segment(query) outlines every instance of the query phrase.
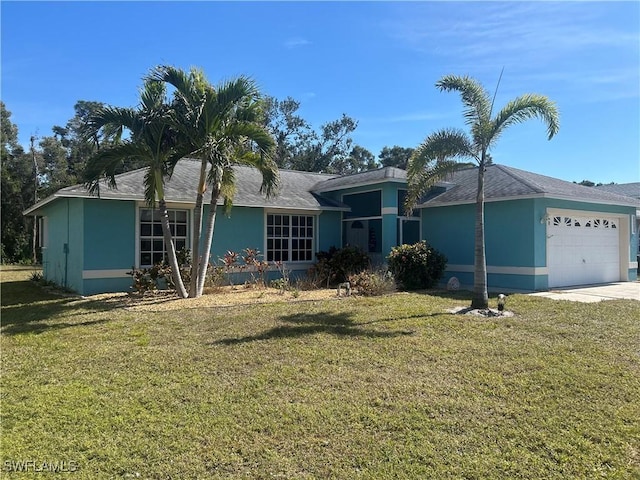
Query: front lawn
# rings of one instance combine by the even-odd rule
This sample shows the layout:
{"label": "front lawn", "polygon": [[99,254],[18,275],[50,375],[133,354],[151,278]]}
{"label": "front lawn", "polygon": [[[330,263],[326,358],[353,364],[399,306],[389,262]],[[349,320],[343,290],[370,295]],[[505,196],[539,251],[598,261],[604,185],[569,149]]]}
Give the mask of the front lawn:
{"label": "front lawn", "polygon": [[139,308],[122,300],[64,297],[45,292],[27,280],[32,270],[2,268],[2,400],[1,465],[3,478],[33,478],[34,471],[67,467],[71,479],[139,478],[166,479],[225,478],[268,479],[362,478],[575,479],[640,478],[640,302],[612,301],[588,305],[513,294],[506,307],[516,314],[510,318],[488,318],[448,314],[447,309],[469,303],[465,295],[403,293],[377,298],[347,298],[230,306],[192,306],[183,300],[180,308]]}

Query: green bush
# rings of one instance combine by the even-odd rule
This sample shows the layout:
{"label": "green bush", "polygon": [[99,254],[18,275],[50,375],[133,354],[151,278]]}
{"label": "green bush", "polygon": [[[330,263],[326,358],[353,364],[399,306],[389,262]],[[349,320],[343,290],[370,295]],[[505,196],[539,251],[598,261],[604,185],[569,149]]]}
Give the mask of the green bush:
{"label": "green bush", "polygon": [[352,289],[357,293],[364,296],[378,296],[393,292],[394,292],[396,288],[395,281],[390,271],[372,271],[368,270],[360,273],[349,276],[349,281]]}
{"label": "green bush", "polygon": [[437,282],[443,276],[447,261],[446,257],[435,249],[428,245],[426,241],[422,241],[412,245],[401,245],[393,248],[388,258],[389,270],[392,272],[401,288],[407,290],[412,290],[430,288],[434,286]]}
{"label": "green bush", "polygon": [[317,261],[309,273],[310,276],[315,278],[319,285],[332,286],[345,282],[350,275],[357,274],[369,268],[370,264],[369,258],[365,252],[358,247],[352,246],[349,246],[339,249],[332,247],[327,251],[321,251],[316,254]]}

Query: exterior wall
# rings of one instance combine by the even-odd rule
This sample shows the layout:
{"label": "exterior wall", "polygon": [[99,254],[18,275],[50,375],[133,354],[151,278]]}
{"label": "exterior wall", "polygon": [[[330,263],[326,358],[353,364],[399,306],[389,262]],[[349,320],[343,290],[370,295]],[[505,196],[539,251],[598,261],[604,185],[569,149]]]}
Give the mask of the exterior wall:
{"label": "exterior wall", "polygon": [[[538,198],[485,203],[485,241],[488,289],[515,290],[544,290],[548,288],[548,279],[546,237],[546,217],[548,208],[590,211],[623,215],[629,218],[625,224],[630,224],[634,208],[550,199]],[[473,286],[474,253],[475,204],[460,205],[422,209],[422,238],[448,257],[448,265],[443,280],[444,284],[454,275],[464,287]],[[638,247],[638,233],[633,234],[628,226],[621,234],[630,240],[623,249],[628,252],[628,280],[636,280],[635,253]]]}
{"label": "exterior wall", "polygon": [[[489,289],[498,288],[505,290],[538,290],[546,288],[546,255],[544,226],[535,220],[534,199],[524,199],[502,202],[486,202],[485,207],[485,243],[487,267],[487,280]],[[457,277],[462,285],[468,287],[473,286],[474,253],[475,204],[422,209],[423,226],[422,235],[431,245],[446,255],[448,259],[447,270],[443,279],[445,283],[453,276]]]}
{"label": "exterior wall", "polygon": [[318,251],[328,251],[332,246],[337,248],[341,246],[341,228],[342,212],[330,211],[326,211],[319,214],[318,221],[319,228],[317,233],[318,237]]}
{"label": "exterior wall", "polygon": [[82,276],[84,232],[82,227],[83,223],[83,199],[63,198],[49,204],[42,213],[47,219],[46,244],[43,248],[43,274],[46,279],[83,294]]}
{"label": "exterior wall", "polygon": [[[246,248],[257,248],[261,253],[265,254],[265,223],[264,210],[259,208],[233,207],[228,217],[225,213],[222,206],[217,206],[216,217],[211,252],[210,263],[215,264],[230,250],[239,253]],[[210,206],[205,204],[203,224],[203,229],[206,228],[206,220],[209,213]]]}
{"label": "exterior wall", "polygon": [[[266,212],[275,213],[289,213],[294,214],[303,212],[292,210],[266,210],[262,208],[234,207],[231,211],[230,216],[224,214],[222,207],[218,207],[210,260],[211,264],[217,264],[227,251],[231,250],[240,254],[244,248],[257,248],[264,256],[266,252]],[[314,253],[327,250],[332,246],[339,246],[341,241],[340,232],[341,212],[326,211],[328,212],[306,212],[315,216]],[[287,266],[294,275],[304,275],[316,258],[311,262],[285,262]],[[279,273],[274,270],[270,273],[269,278],[279,278]],[[205,206],[205,215],[207,215],[209,206]],[[233,281],[242,281],[239,277]]]}
{"label": "exterior wall", "polygon": [[132,277],[125,272],[131,271],[136,262],[135,254],[136,248],[136,204],[132,201],[108,201],[96,199],[84,199],[84,267],[82,272],[84,285],[82,293],[87,295],[104,292],[127,291],[132,283]]}

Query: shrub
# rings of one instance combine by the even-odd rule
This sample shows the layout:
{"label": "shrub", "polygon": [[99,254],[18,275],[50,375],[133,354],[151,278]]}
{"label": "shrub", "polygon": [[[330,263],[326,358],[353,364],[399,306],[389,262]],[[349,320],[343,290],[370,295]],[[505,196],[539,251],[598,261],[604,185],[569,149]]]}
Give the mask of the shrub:
{"label": "shrub", "polygon": [[327,251],[321,251],[316,254],[317,262],[312,268],[308,276],[315,277],[320,285],[333,286],[346,281],[350,275],[357,274],[369,268],[370,264],[369,258],[365,252],[358,247],[352,246],[349,246],[339,249],[332,247]]}
{"label": "shrub", "polygon": [[137,294],[142,296],[148,292],[153,292],[159,289],[160,285],[160,281],[164,279],[167,284],[170,288],[174,288],[171,279],[171,268],[161,263],[159,263],[149,268],[145,268],[137,269],[133,266],[131,271],[126,273],[134,278],[131,288],[133,294]]}
{"label": "shrub", "polygon": [[443,276],[447,260],[445,256],[430,246],[424,241],[411,245],[402,245],[393,248],[388,258],[389,268],[401,288],[408,290],[424,289],[433,287],[437,282]]}
{"label": "shrub", "polygon": [[372,271],[368,270],[357,274],[350,275],[348,280],[349,280],[352,289],[357,293],[364,296],[377,296],[386,294],[395,291],[395,281],[390,271]]}

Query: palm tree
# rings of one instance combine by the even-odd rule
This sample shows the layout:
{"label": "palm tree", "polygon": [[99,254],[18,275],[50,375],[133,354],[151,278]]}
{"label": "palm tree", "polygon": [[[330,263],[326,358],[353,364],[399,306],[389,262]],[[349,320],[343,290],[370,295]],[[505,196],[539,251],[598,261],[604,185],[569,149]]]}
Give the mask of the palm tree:
{"label": "palm tree", "polygon": [[[234,189],[233,165],[243,164],[257,168],[262,174],[261,192],[268,196],[274,193],[278,185],[278,171],[272,156],[275,143],[268,131],[260,122],[262,114],[259,92],[254,82],[243,76],[214,87],[210,85],[201,71],[192,69],[189,73],[171,66],[162,66],[155,69],[148,79],[168,84],[175,88],[174,97],[174,108],[177,113],[176,126],[185,140],[186,149],[201,160],[201,166],[194,212],[194,225],[193,262],[189,297],[198,297],[202,295],[213,237],[218,199],[223,196],[227,210],[231,207]],[[211,189],[210,207],[201,254],[199,241],[202,235],[202,221],[204,194],[209,185]]]}
{"label": "palm tree", "polygon": [[[88,130],[88,135],[96,135],[99,130],[114,128],[118,131],[118,141],[107,148],[99,149],[89,160],[84,171],[85,181],[91,192],[99,193],[100,180],[106,179],[110,188],[117,188],[115,175],[123,162],[131,160],[144,162],[148,167],[144,178],[145,200],[150,207],[157,207],[160,214],[164,241],[168,259],[171,266],[173,281],[178,295],[182,298],[186,297],[187,293],[181,277],[174,244],[170,228],[167,206],[164,192],[165,180],[170,177],[177,161],[184,155],[188,153],[179,141],[178,133],[172,126],[174,116],[166,100],[166,89],[164,85],[156,82],[146,81],[141,92],[140,105],[138,109],[111,107],[102,107],[91,117]],[[122,135],[125,129],[130,133],[127,139],[122,140]]]}
{"label": "palm tree", "polygon": [[546,97],[538,94],[525,94],[507,103],[496,115],[492,117],[494,100],[480,83],[473,78],[448,75],[439,80],[435,86],[441,91],[456,91],[460,93],[464,108],[465,122],[470,130],[470,135],[460,130],[448,129],[439,131],[429,136],[416,150],[409,161],[408,172],[409,192],[406,205],[411,210],[417,203],[419,198],[433,185],[461,167],[459,159],[472,159],[478,164],[478,176],[475,218],[474,285],[471,308],[488,309],[487,278],[484,233],[484,175],[487,164],[491,162],[489,152],[505,129],[510,126],[537,117],[546,123],[548,139],[552,138],[559,130],[559,115],[556,104]]}

